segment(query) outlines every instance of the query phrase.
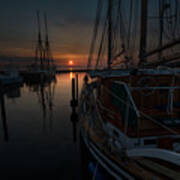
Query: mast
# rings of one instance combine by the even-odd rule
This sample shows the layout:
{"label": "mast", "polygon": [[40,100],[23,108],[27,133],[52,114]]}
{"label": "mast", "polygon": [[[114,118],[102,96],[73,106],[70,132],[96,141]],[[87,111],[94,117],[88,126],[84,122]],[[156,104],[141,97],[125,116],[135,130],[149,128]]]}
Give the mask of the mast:
{"label": "mast", "polygon": [[146,63],[146,56],[145,58],[146,53],[147,39],[147,27],[148,11],[148,0],[141,0],[141,31],[140,46],[140,64],[145,63]]}
{"label": "mast", "polygon": [[43,48],[42,44],[41,31],[40,19],[39,15],[39,11],[37,11],[37,16],[38,30],[38,42],[36,50],[36,59],[38,59],[38,52],[39,54],[39,55],[41,67],[43,67]]}
{"label": "mast", "polygon": [[[163,15],[164,17],[163,3],[161,0],[159,0],[159,24],[160,28],[159,41],[159,48],[161,49],[163,45],[163,36],[164,28],[164,24]],[[159,51],[159,60],[161,60],[162,56],[162,51]]]}
{"label": "mast", "polygon": [[112,48],[112,14],[113,0],[108,0],[108,69],[111,69],[111,64],[112,52],[111,54]]}
{"label": "mast", "polygon": [[49,46],[49,41],[48,32],[47,17],[46,13],[44,13],[44,17],[45,29],[45,46],[44,59],[48,60],[47,61],[48,68],[50,64],[49,60],[50,62],[49,51],[50,51]]}

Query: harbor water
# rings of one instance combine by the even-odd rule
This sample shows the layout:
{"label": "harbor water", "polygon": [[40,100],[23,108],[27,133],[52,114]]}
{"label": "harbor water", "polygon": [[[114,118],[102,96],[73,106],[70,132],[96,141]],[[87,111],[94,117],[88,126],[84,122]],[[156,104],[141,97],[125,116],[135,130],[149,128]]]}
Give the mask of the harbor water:
{"label": "harbor water", "polygon": [[[56,74],[56,79],[52,82],[44,84],[40,83],[32,84],[24,84],[19,87],[13,87],[3,94],[1,98],[0,147],[0,179],[8,179],[11,177],[31,177],[34,179],[38,178],[61,179],[81,179],[81,167],[79,141],[79,124],[72,123],[71,118],[72,109],[70,105],[71,97],[71,84],[72,78],[76,75],[72,73]],[[79,92],[80,92],[82,85],[84,74],[80,72],[79,77]]]}

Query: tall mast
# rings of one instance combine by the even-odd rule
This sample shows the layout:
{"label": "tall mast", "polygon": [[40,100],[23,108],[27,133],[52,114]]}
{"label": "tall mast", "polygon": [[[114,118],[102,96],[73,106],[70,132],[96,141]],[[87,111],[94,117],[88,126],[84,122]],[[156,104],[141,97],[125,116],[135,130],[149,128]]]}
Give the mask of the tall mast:
{"label": "tall mast", "polygon": [[112,68],[111,67],[111,63],[112,53],[111,54],[112,48],[112,12],[113,4],[113,0],[108,0],[108,69]]}
{"label": "tall mast", "polygon": [[[164,22],[163,18],[164,14],[163,6],[164,6],[163,2],[160,0],[159,1],[159,24],[160,28],[159,41],[159,48],[161,49],[163,45],[163,38],[164,26]],[[162,56],[162,51],[159,51],[159,60],[161,60]]]}
{"label": "tall mast", "polygon": [[49,49],[50,51],[49,46],[49,41],[48,32],[47,17],[46,13],[44,13],[44,17],[45,29],[45,50],[44,55],[45,57],[43,58],[47,60],[48,68],[50,63],[49,61],[50,61],[49,57],[50,59],[49,54]]}
{"label": "tall mast", "polygon": [[146,53],[147,39],[147,27],[148,11],[148,0],[141,0],[141,32],[140,47],[140,64],[145,63],[146,61],[146,56],[145,58]]}
{"label": "tall mast", "polygon": [[38,52],[39,54],[39,55],[41,66],[43,66],[43,49],[42,42],[41,33],[41,29],[40,20],[39,11],[37,11],[37,16],[38,30],[38,42],[36,52],[36,57],[38,60]]}

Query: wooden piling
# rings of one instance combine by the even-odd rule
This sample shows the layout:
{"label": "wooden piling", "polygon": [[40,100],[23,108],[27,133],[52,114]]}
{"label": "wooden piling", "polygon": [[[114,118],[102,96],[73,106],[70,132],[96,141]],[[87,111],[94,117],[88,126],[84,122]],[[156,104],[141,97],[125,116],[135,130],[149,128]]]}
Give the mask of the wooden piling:
{"label": "wooden piling", "polygon": [[5,105],[4,94],[1,93],[0,96],[0,100],[1,114],[2,121],[3,125],[4,135],[4,140],[7,142],[9,138],[8,137],[8,132],[7,123],[6,114]]}
{"label": "wooden piling", "polygon": [[75,78],[73,78],[72,81],[72,101],[75,101]]}
{"label": "wooden piling", "polygon": [[72,81],[72,96],[71,105],[72,109],[71,120],[73,127],[73,141],[76,142],[77,137],[76,132],[77,134],[77,130],[78,114],[76,112],[76,108],[78,104],[78,95],[79,97],[78,90],[79,92],[78,85],[78,74],[76,74],[76,78],[73,78]]}
{"label": "wooden piling", "polygon": [[79,94],[79,81],[78,74],[76,74],[76,100],[78,104]]}

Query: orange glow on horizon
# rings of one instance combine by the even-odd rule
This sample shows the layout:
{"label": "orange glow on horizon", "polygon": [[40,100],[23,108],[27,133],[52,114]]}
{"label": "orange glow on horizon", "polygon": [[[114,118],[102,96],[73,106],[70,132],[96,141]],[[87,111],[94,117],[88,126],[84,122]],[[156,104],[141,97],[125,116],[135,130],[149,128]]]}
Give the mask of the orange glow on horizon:
{"label": "orange glow on horizon", "polygon": [[69,62],[68,60],[68,65],[72,66],[73,64],[74,66],[74,63],[71,59]]}

